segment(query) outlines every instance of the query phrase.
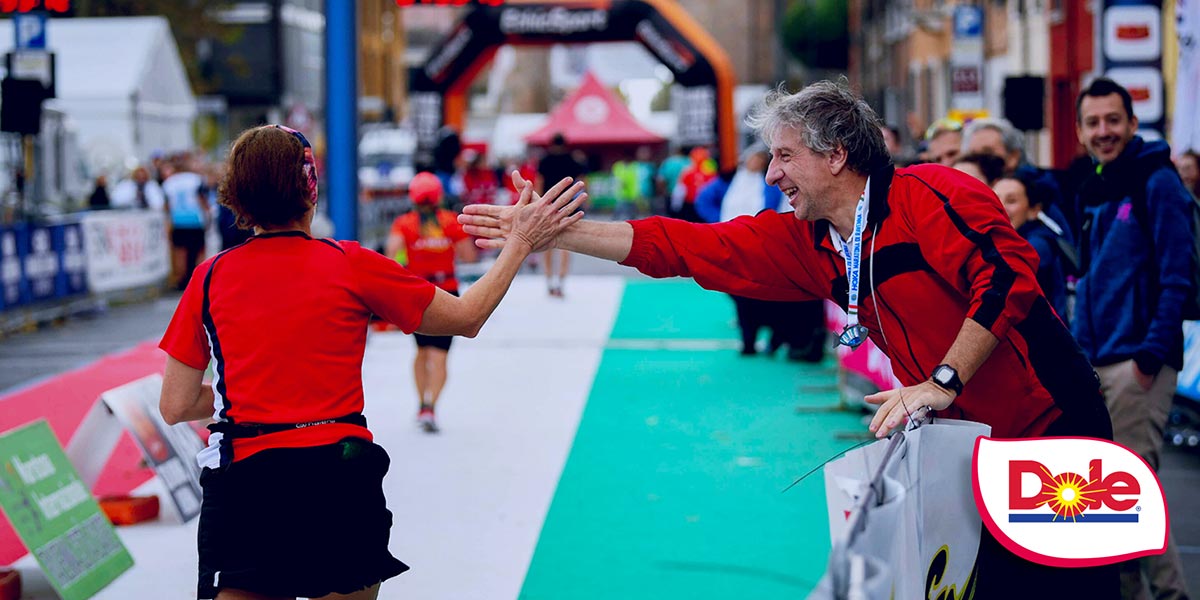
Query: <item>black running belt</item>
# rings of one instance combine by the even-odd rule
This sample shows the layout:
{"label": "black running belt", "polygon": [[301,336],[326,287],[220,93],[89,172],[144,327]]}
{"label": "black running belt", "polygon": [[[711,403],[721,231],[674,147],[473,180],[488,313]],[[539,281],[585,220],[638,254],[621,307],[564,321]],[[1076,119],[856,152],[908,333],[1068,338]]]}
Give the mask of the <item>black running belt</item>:
{"label": "black running belt", "polygon": [[333,418],[301,423],[235,423],[224,421],[211,424],[207,427],[211,432],[223,434],[227,438],[250,438],[284,431],[297,430],[315,426],[338,423],[352,424],[367,427],[366,419],[362,413],[355,413]]}

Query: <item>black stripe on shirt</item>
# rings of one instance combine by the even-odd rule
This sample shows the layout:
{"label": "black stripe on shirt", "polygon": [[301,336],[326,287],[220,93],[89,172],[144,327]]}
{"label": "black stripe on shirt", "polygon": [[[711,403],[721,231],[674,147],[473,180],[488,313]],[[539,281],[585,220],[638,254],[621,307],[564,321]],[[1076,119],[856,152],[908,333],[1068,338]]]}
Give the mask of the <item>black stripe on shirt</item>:
{"label": "black stripe on shirt", "polygon": [[948,197],[916,175],[901,173],[901,177],[911,177],[924,185],[941,200],[945,211],[956,228],[961,234],[980,249],[984,261],[993,266],[993,272],[988,289],[984,291],[979,309],[970,317],[986,329],[991,330],[996,321],[1003,312],[1006,305],[1008,296],[1015,281],[1015,272],[1004,259],[990,236],[972,229],[951,205]]}
{"label": "black stripe on shirt", "polygon": [[[921,253],[919,245],[915,242],[893,243],[878,249],[874,254],[864,257],[860,266],[860,307],[869,296],[884,283],[895,277],[909,273],[923,271],[933,273],[932,268]],[[831,281],[831,295],[844,311],[848,304],[848,282],[846,276],[840,276]],[[862,244],[870,248],[869,239]]]}
{"label": "black stripe on shirt", "polygon": [[[213,274],[218,263],[225,254],[223,251],[214,258],[205,276],[203,287],[202,316],[202,322],[210,337],[213,355],[216,363],[215,370],[217,377],[217,393],[221,396],[222,408],[218,415],[221,420],[233,421],[227,415],[231,405],[226,393],[227,387],[225,369],[225,362],[214,321],[211,313],[210,290]],[[220,464],[224,466],[232,463],[233,455],[232,440],[222,437],[220,443]]]}

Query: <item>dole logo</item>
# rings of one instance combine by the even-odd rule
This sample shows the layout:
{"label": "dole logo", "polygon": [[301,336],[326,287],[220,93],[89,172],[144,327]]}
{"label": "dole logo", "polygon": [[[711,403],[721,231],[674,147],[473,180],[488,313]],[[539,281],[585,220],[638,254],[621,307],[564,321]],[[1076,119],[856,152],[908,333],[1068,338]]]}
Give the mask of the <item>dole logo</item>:
{"label": "dole logo", "polygon": [[1136,453],[1110,441],[1076,437],[1034,438],[1013,440],[982,437],[976,441],[973,462],[973,485],[976,504],[986,528],[1011,552],[1035,563],[1059,567],[1078,567],[1104,565],[1165,551],[1169,520],[1161,485],[1150,467]]}

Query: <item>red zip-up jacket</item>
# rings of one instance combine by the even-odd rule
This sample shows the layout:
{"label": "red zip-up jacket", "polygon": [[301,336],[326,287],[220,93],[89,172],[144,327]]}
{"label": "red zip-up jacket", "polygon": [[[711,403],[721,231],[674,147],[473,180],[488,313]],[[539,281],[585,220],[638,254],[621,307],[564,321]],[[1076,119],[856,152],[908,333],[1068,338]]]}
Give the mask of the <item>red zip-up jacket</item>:
{"label": "red zip-up jacket", "polygon": [[[975,178],[936,164],[897,169],[890,167],[872,173],[867,227],[863,237],[859,318],[875,344],[889,356],[896,376],[907,386],[923,382],[942,361],[967,318],[975,320],[1001,341],[951,406],[937,415],[989,424],[995,437],[1030,437],[1039,435],[1064,412],[1080,408],[1094,410],[1100,400],[1098,381],[1085,356],[1043,296],[1036,279],[1038,258],[1033,248],[1016,233],[996,196]],[[764,212],[709,226],[659,218],[631,221],[635,237],[625,264],[654,277],[687,276],[706,288],[766,300],[830,299],[846,309],[848,298],[845,262],[831,241],[828,221],[800,221],[791,213]]]}

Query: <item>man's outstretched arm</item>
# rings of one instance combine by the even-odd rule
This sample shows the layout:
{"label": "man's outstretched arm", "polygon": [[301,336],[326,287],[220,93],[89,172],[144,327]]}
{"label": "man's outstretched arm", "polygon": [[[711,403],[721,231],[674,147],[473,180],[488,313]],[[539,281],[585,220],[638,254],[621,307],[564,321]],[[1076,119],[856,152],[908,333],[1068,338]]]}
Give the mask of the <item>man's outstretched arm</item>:
{"label": "man's outstretched arm", "polygon": [[[704,288],[765,300],[805,300],[821,297],[821,286],[812,272],[814,260],[811,240],[790,216],[772,212],[714,225],[695,224],[671,219],[653,218],[623,223],[577,221],[554,241],[554,247],[615,261],[654,277],[692,277]],[[468,234],[482,238],[476,243],[482,248],[502,248],[511,228],[512,208],[489,205],[470,205],[459,218]],[[514,183],[523,183],[514,176]]]}
{"label": "man's outstretched arm", "polygon": [[620,263],[626,260],[632,248],[634,236],[633,227],[627,222],[601,222],[584,220],[576,223],[559,236],[556,246],[572,252],[584,254]]}

